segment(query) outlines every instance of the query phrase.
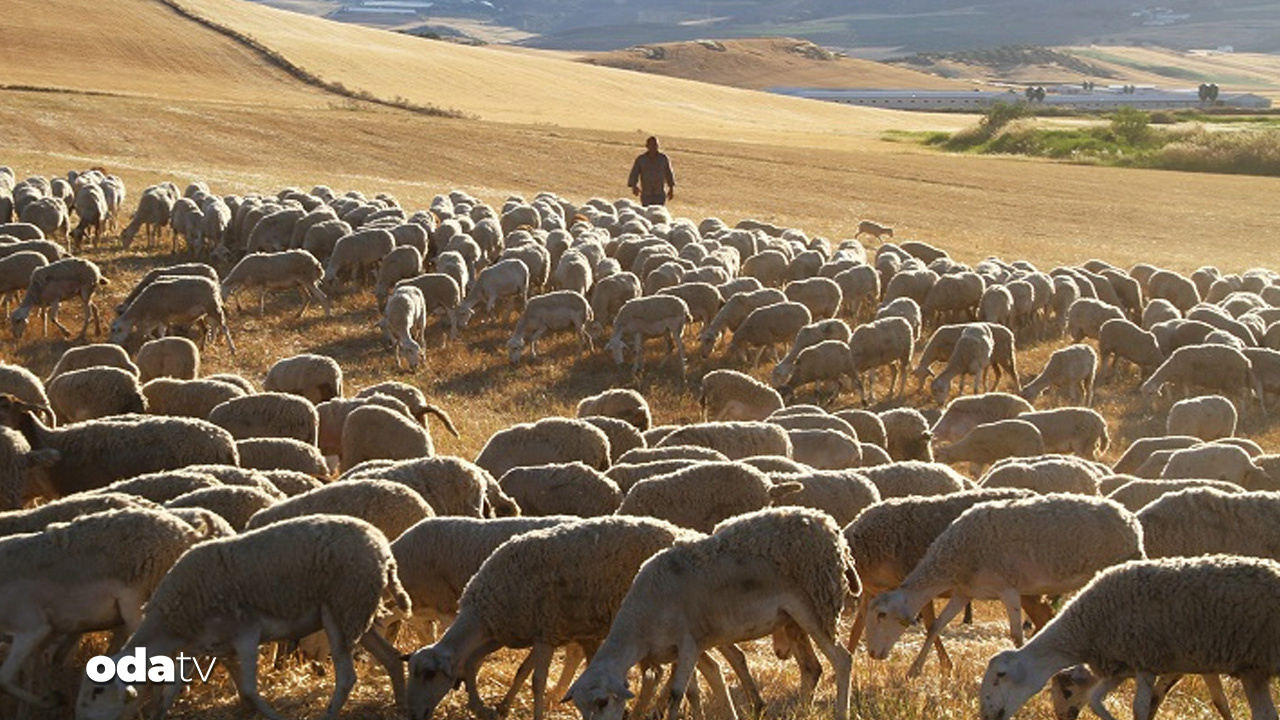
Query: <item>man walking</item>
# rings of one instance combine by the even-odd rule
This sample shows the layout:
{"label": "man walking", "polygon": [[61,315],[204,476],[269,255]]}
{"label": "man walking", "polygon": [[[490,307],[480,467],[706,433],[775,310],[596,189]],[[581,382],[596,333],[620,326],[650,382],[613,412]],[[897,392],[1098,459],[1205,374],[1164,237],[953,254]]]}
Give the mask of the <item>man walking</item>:
{"label": "man walking", "polygon": [[646,142],[647,151],[639,155],[634,162],[628,180],[628,184],[634,195],[640,196],[642,205],[663,205],[674,198],[675,181],[669,157],[664,153],[660,152],[657,138],[650,136]]}

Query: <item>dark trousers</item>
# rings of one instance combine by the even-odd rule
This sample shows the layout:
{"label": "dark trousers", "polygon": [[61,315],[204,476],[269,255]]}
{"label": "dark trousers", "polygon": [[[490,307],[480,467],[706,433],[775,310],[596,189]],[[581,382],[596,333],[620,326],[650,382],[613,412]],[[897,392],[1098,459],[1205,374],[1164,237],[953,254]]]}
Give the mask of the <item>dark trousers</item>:
{"label": "dark trousers", "polygon": [[646,206],[653,205],[665,205],[666,199],[665,193],[659,192],[654,194],[642,193],[641,198],[641,203]]}

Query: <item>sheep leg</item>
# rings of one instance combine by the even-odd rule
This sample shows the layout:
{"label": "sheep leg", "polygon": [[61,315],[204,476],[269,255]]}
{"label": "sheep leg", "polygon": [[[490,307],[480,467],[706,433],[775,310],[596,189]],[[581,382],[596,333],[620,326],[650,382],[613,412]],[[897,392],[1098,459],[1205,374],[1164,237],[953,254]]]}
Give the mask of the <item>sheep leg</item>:
{"label": "sheep leg", "polygon": [[322,607],[321,618],[330,647],[330,653],[334,668],[335,688],[325,715],[326,720],[332,720],[337,717],[355,685],[357,677],[354,666],[353,649],[351,641],[344,636],[343,631],[327,607]]}
{"label": "sheep leg", "polygon": [[1136,684],[1133,708],[1134,720],[1152,720],[1157,712],[1164,699],[1176,684],[1185,676],[1180,673],[1169,673],[1154,677],[1147,673],[1137,673],[1135,680]]}
{"label": "sheep leg", "polygon": [[232,668],[234,670],[233,677],[241,699],[253,707],[255,711],[271,720],[284,720],[286,719],[271,708],[258,692],[257,663],[260,640],[260,631],[255,626],[235,638],[232,644],[233,651],[237,659]]}
{"label": "sheep leg", "polygon": [[534,720],[542,720],[545,714],[546,706],[546,691],[550,664],[554,653],[554,646],[547,644],[536,644],[530,654],[531,659],[536,657],[533,672]]}
{"label": "sheep leg", "polygon": [[750,672],[745,655],[736,645],[730,643],[717,647],[717,649],[733,670],[747,696],[753,713],[759,714],[764,709],[764,701],[759,691],[758,686]]}
{"label": "sheep leg", "polygon": [[509,714],[510,708],[519,690],[531,673],[537,661],[536,655],[539,644],[535,646],[522,662],[513,677],[510,687],[496,707],[496,713],[498,717],[505,717]]}
{"label": "sheep leg", "polygon": [[801,675],[801,696],[806,707],[813,703],[815,690],[822,673],[822,667],[815,653],[807,635],[794,623],[787,623],[785,630],[790,639]]}
{"label": "sheep leg", "polygon": [[575,643],[566,646],[562,663],[561,675],[551,694],[553,698],[563,697],[567,692],[575,676],[577,670],[585,660],[587,653],[581,645]]}
{"label": "sheep leg", "polygon": [[398,705],[405,706],[405,666],[394,646],[376,628],[372,628],[360,638],[360,643],[385,669],[390,679],[393,690],[393,695]]}
{"label": "sheep leg", "polygon": [[1013,588],[1001,593],[1000,599],[1005,608],[1009,622],[1010,637],[1016,647],[1021,647],[1024,643],[1022,614],[1021,607],[1021,596]]}
{"label": "sheep leg", "polygon": [[850,700],[850,685],[852,669],[852,655],[833,638],[807,604],[794,607],[789,606],[783,609],[799,628],[812,639],[831,664],[837,687],[837,695],[834,714],[835,720],[847,720]]}
{"label": "sheep leg", "polygon": [[686,362],[685,349],[683,345],[682,337],[673,333],[674,340],[676,345],[680,374],[682,382],[685,380]]}
{"label": "sheep leg", "polygon": [[265,298],[267,290],[264,285],[260,292],[259,307],[259,313],[260,317],[265,316]]}
{"label": "sheep leg", "polygon": [[51,320],[62,334],[64,338],[69,338],[71,334],[70,330],[59,321],[58,316],[58,311],[60,303],[55,303],[52,307],[46,319]]}
{"label": "sheep leg", "polygon": [[630,713],[630,717],[642,720],[647,717],[650,708],[662,679],[664,669],[659,665],[643,668],[641,683]]}
{"label": "sheep leg", "polygon": [[639,375],[643,367],[643,343],[644,339],[642,334],[637,332],[635,342],[633,367],[632,369],[633,375]]}
{"label": "sheep leg", "polygon": [[529,339],[529,355],[531,359],[537,358],[536,344],[540,338],[546,333],[546,327],[541,327],[536,329]]}
{"label": "sheep leg", "polygon": [[52,708],[59,702],[55,692],[42,697],[17,685],[18,676],[29,657],[37,653],[52,633],[52,629],[45,623],[26,631],[15,633],[12,638],[8,653],[0,667],[0,688],[24,703],[41,708]]}
{"label": "sheep leg", "polygon": [[731,720],[737,720],[738,715],[725,683],[721,667],[708,653],[701,653],[697,661],[697,666],[703,676],[707,681],[712,693],[713,698],[716,704],[721,705],[725,708],[725,715]]}
{"label": "sheep leg", "polygon": [[1045,626],[1053,618],[1053,611],[1051,606],[1040,596],[1033,596],[1029,595],[1021,597],[1021,606],[1026,615],[1034,625],[1037,631]]}
{"label": "sheep leg", "polygon": [[865,630],[868,606],[872,598],[869,593],[864,592],[859,599],[855,613],[853,623],[846,642],[846,648],[851,654],[855,651],[860,640]]}
{"label": "sheep leg", "polygon": [[[950,673],[954,666],[942,642],[940,637],[934,637],[933,645],[944,673]],[[921,614],[922,621],[927,625],[932,625],[936,619],[936,615],[932,600],[923,607]],[[971,605],[966,605],[967,610]]]}
{"label": "sheep leg", "polygon": [[680,705],[686,691],[689,687],[700,653],[694,642],[689,638],[685,638],[677,649],[677,655],[669,685],[668,694],[668,706],[666,716],[667,720],[678,720]]}
{"label": "sheep leg", "polygon": [[963,611],[964,607],[971,599],[961,593],[954,593],[948,603],[932,624],[929,625],[926,638],[908,672],[908,677],[915,677],[919,675],[927,658],[929,650],[934,640],[939,636],[941,631],[952,620]]}
{"label": "sheep leg", "polygon": [[1275,706],[1270,695],[1268,679],[1264,673],[1246,675],[1241,678],[1250,710],[1252,720],[1279,720]]}

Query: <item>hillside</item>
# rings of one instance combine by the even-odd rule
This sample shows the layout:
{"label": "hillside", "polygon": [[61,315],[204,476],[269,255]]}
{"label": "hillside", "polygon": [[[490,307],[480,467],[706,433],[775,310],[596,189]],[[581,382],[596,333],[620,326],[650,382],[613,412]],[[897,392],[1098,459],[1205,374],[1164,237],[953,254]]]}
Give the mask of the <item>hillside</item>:
{"label": "hillside", "polygon": [[972,85],[962,81],[946,79],[907,68],[833,54],[809,42],[792,38],[753,38],[735,40],[670,43],[639,46],[611,52],[590,54],[582,58],[586,63],[751,89],[764,89],[777,86],[854,88],[970,89]]}

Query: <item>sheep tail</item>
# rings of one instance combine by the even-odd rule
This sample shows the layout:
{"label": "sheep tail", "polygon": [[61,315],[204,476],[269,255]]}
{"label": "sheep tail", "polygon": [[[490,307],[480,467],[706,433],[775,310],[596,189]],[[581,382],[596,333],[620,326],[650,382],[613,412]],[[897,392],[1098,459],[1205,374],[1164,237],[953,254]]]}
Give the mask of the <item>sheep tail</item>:
{"label": "sheep tail", "polygon": [[403,586],[398,576],[397,566],[393,558],[388,564],[386,570],[386,588],[390,593],[397,607],[406,614],[411,614],[412,610],[412,604],[410,596]]}
{"label": "sheep tail", "polygon": [[425,412],[438,418],[444,425],[449,432],[456,438],[460,438],[460,435],[448,414],[441,408],[432,404],[427,404]]}

